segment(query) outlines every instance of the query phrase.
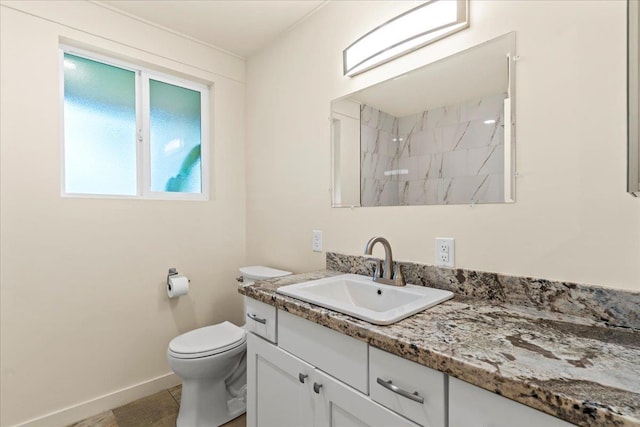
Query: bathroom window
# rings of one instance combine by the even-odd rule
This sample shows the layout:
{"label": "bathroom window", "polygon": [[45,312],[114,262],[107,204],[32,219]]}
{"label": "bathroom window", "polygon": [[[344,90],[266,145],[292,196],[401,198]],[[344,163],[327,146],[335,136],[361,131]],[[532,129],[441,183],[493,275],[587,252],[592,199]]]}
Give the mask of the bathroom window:
{"label": "bathroom window", "polygon": [[158,198],[165,199],[208,200],[208,88],[204,85],[165,75],[114,60],[64,47],[61,51],[63,120],[62,195],[69,196]]}

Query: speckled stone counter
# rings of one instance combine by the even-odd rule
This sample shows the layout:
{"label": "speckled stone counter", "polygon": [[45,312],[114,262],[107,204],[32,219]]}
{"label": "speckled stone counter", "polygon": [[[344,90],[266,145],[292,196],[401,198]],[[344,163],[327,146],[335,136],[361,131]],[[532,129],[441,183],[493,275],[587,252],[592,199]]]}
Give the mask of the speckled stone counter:
{"label": "speckled stone counter", "polygon": [[640,331],[633,328],[613,327],[602,321],[520,305],[475,300],[456,295],[454,299],[388,326],[380,326],[275,293],[278,287],[343,273],[336,271],[324,270],[254,283],[250,286],[238,288],[240,293],[368,343],[374,346],[460,379],[580,426],[640,426]]}

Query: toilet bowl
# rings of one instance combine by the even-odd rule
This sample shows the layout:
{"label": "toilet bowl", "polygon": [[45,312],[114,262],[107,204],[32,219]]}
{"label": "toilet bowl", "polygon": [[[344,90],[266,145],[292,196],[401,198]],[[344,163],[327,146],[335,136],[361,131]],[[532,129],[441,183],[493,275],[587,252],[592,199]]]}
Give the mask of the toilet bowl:
{"label": "toilet bowl", "polygon": [[183,380],[181,403],[177,424],[180,427],[211,427],[223,424],[244,412],[244,408],[229,408],[228,403],[230,398],[226,379],[242,364],[246,348],[246,335],[244,330],[226,321],[220,324],[201,328],[188,332],[173,339],[170,343],[167,354],[169,364],[173,371]]}
{"label": "toilet bowl", "polygon": [[[182,379],[182,393],[177,423],[177,427],[217,427],[244,413],[246,409],[246,333],[244,329],[226,321],[218,324],[197,329],[178,336],[170,342],[167,352],[168,362],[174,373]],[[252,283],[256,280],[285,276],[292,273],[261,266],[241,267],[244,285]]]}

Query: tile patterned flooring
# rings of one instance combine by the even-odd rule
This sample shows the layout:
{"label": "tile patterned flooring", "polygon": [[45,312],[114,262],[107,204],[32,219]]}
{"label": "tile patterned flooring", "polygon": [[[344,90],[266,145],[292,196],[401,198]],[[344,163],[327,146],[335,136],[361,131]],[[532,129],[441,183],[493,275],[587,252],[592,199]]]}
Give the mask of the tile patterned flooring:
{"label": "tile patterned flooring", "polygon": [[[144,426],[157,427],[175,427],[177,418],[181,394],[181,384],[174,387],[135,401],[120,407],[107,411],[71,425],[70,427],[140,427]],[[246,415],[243,415],[225,424],[221,427],[246,427]]]}

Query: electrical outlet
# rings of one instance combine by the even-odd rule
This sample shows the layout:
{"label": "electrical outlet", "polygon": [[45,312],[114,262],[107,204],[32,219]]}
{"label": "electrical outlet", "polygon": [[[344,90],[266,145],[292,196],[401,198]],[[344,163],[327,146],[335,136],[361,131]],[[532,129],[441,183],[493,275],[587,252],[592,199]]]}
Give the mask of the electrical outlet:
{"label": "electrical outlet", "polygon": [[455,266],[454,257],[455,253],[454,248],[454,243],[455,239],[451,238],[436,238],[436,266],[448,267],[452,268]]}
{"label": "electrical outlet", "polygon": [[322,251],[323,243],[323,234],[321,230],[313,230],[312,235],[312,250],[315,252],[320,252]]}

